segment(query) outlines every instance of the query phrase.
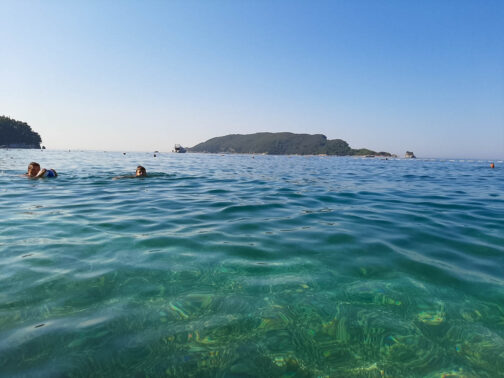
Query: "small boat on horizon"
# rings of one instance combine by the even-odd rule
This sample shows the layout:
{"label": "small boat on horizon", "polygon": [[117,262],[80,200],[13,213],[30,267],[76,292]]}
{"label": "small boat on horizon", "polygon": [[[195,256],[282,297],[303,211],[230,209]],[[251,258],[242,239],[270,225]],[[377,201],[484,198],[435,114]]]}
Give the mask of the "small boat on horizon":
{"label": "small boat on horizon", "polygon": [[186,153],[187,151],[186,149],[179,144],[175,144],[173,152],[178,153]]}

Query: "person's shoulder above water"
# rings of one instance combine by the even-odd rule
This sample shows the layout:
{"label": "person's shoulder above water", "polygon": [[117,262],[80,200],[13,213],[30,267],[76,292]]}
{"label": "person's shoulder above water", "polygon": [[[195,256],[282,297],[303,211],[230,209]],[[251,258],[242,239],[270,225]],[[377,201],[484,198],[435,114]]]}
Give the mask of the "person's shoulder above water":
{"label": "person's shoulder above water", "polygon": [[36,162],[31,162],[28,167],[27,171],[28,172],[24,175],[30,178],[56,177],[58,176],[57,172],[53,169],[44,169],[46,168],[41,169],[40,164]]}
{"label": "person's shoulder above water", "polygon": [[57,172],[53,169],[41,169],[43,170],[39,173],[40,177],[56,177],[58,176]]}

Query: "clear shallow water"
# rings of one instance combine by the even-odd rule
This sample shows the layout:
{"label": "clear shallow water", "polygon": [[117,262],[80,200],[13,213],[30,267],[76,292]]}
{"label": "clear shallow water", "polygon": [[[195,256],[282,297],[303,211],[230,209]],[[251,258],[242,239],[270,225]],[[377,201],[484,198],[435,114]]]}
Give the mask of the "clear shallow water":
{"label": "clear shallow water", "polygon": [[[352,377],[443,376],[504,376],[504,196],[503,163],[491,170],[487,161],[388,160],[308,157],[186,155],[136,153],[0,151],[0,376],[106,376],[143,375],[244,377],[251,376],[333,376]],[[31,180],[19,176],[32,159],[61,173],[57,179]],[[138,163],[146,166],[151,178],[111,180],[115,175],[133,173]]]}

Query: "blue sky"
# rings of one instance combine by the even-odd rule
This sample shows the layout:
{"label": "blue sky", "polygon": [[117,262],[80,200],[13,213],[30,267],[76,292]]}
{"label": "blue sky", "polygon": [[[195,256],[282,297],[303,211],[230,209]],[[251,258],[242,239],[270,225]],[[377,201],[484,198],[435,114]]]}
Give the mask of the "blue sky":
{"label": "blue sky", "polygon": [[329,138],[342,138],[355,148],[364,147],[401,154],[408,150],[427,157],[504,158],[504,1],[263,1],[15,1],[1,0],[0,5],[0,113],[27,122],[41,134],[47,148],[74,149],[168,151],[176,142],[189,147],[211,137],[235,133],[270,132],[284,131],[325,134]]}

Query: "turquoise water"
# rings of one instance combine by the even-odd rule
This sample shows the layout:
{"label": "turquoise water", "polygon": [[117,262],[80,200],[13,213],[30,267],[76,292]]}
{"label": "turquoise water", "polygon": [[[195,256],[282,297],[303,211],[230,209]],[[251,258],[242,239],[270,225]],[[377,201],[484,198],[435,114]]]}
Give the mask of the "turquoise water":
{"label": "turquoise water", "polygon": [[[180,154],[114,153],[96,152],[0,151],[0,376],[94,376],[343,377],[391,377],[422,376],[495,377],[504,375],[504,163],[498,162],[492,171],[487,161],[395,160],[309,157]],[[19,176],[32,159],[59,172],[58,179],[30,180]],[[111,179],[116,175],[133,173],[139,163],[152,175],[144,179]]]}

